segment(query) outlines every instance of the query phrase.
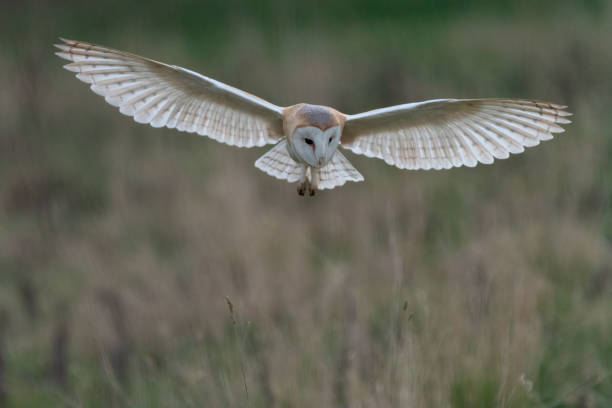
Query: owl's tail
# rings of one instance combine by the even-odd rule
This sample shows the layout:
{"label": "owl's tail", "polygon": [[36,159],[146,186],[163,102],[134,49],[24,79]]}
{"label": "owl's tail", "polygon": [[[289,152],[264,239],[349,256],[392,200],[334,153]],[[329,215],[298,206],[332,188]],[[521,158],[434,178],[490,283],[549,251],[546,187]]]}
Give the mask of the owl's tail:
{"label": "owl's tail", "polygon": [[[286,180],[291,183],[300,181],[304,175],[304,165],[298,163],[291,158],[287,150],[286,143],[284,139],[256,161],[255,166],[266,173],[276,178]],[[307,169],[306,176],[310,181],[312,174],[312,170],[318,172],[318,178],[317,189],[331,189],[342,185],[349,181],[364,181],[363,177],[339,151],[336,151],[332,159],[325,167],[318,169]]]}

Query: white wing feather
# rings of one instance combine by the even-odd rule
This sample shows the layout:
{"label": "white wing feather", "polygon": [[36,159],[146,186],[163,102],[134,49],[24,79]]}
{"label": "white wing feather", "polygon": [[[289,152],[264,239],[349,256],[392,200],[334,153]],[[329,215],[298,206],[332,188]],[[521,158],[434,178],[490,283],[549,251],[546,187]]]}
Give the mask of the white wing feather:
{"label": "white wing feather", "polygon": [[332,189],[336,187],[344,185],[348,181],[359,182],[364,180],[363,176],[359,173],[340,151],[336,151],[330,162],[319,170],[319,179],[318,188],[322,190],[325,189]]}
{"label": "white wing feather", "polygon": [[479,162],[489,164],[495,159],[505,159],[512,153],[520,153],[527,147],[534,146],[545,140],[552,139],[553,134],[565,131],[558,124],[571,123],[566,117],[572,115],[565,111],[565,106],[535,101],[498,99],[476,99],[466,100],[444,99],[395,106],[354,115],[348,115],[342,137],[342,146],[356,153],[385,160],[389,164],[404,169],[446,169],[464,165],[472,167]]}
{"label": "white wing feather", "polygon": [[70,61],[64,68],[77,73],[77,79],[90,84],[93,91],[103,96],[108,103],[118,107],[122,113],[133,117],[138,123],[147,123],[155,127],[166,127],[207,136],[224,143],[241,147],[259,146],[277,142],[282,136],[282,109],[255,96],[184,68],[165,64],[132,54],[82,42],[62,39],[65,44],[55,45],[62,51],[55,53],[60,57]]}
{"label": "white wing feather", "polygon": [[304,165],[298,163],[291,158],[287,150],[287,140],[283,140],[276,145],[255,162],[255,167],[276,178],[286,180],[291,183],[299,181],[302,177],[304,173]]}

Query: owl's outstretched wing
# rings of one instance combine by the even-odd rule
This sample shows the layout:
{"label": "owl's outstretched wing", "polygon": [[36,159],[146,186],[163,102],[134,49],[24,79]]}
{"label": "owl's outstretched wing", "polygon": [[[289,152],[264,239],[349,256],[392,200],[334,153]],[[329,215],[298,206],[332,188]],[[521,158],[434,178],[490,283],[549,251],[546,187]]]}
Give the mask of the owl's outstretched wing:
{"label": "owl's outstretched wing", "polygon": [[133,117],[138,123],[147,123],[155,127],[167,127],[208,136],[220,142],[241,147],[261,146],[270,143],[276,143],[283,136],[281,108],[245,92],[181,67],[169,65],[132,54],[82,42],[62,39],[64,43],[55,46],[61,50],[56,55],[72,62],[64,68],[77,73],[77,79],[90,84],[93,91],[103,96],[109,104],[119,107],[122,113]]}
{"label": "owl's outstretched wing", "polygon": [[446,169],[463,165],[474,167],[478,162],[490,164],[495,158],[504,159],[511,153],[520,153],[527,147],[534,146],[553,137],[553,133],[565,131],[558,125],[570,123],[566,116],[572,115],[565,111],[565,106],[535,101],[500,99],[472,99],[468,100],[444,99],[395,106],[354,115],[348,115],[341,139],[342,146],[358,154],[384,159],[386,163],[405,169]]}

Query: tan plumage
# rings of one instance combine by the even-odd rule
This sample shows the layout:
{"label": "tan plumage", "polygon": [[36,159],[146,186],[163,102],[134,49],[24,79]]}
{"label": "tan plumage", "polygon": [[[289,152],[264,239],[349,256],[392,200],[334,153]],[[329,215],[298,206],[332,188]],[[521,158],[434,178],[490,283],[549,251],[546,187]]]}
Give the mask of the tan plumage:
{"label": "tan plumage", "polygon": [[390,107],[354,115],[346,115],[330,107],[302,104],[281,108],[250,94],[184,68],[165,64],[132,54],[82,42],[62,39],[57,55],[72,62],[64,67],[77,73],[77,78],[90,84],[93,91],[105,97],[106,101],[141,123],[147,123],[155,127],[167,127],[208,136],[223,143],[243,147],[260,146],[273,143],[278,144],[255,163],[256,167],[273,176],[291,182],[300,182],[297,192],[314,194],[317,189],[330,189],[350,181],[360,181],[364,178],[337,149],[339,145],[356,153],[379,158],[402,169],[446,169],[463,165],[474,166],[478,163],[492,163],[495,158],[501,159],[552,138],[553,134],[565,131],[558,125],[570,123],[564,106],[528,100],[488,99],[457,100],[453,99],[434,100]]}

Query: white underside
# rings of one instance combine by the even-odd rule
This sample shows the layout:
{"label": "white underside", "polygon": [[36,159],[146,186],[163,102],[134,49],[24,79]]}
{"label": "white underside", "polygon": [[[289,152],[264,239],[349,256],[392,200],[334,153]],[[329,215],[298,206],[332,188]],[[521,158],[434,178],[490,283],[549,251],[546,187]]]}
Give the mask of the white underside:
{"label": "white underside", "polygon": [[287,143],[284,139],[255,162],[255,167],[276,178],[286,180],[291,183],[301,181],[305,178],[312,180],[312,172],[318,172],[319,179],[317,184],[318,189],[331,189],[342,185],[349,181],[359,182],[364,180],[364,178],[339,151],[336,151],[329,163],[320,169],[311,168],[304,164],[297,162],[291,158],[287,150]]}

